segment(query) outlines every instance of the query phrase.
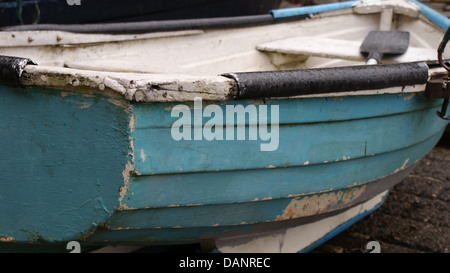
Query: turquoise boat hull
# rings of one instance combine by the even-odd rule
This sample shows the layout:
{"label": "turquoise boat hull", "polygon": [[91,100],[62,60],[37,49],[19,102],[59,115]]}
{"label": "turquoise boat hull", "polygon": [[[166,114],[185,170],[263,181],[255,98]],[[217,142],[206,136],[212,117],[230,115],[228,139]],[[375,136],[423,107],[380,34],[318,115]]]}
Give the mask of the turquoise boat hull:
{"label": "turquoise boat hull", "polygon": [[[140,245],[174,244],[208,241],[229,234],[249,234],[260,225],[306,219],[349,208],[383,191],[386,187],[373,187],[374,182],[401,174],[391,185],[406,175],[411,166],[431,150],[441,137],[447,122],[436,117],[435,112],[440,109],[441,101],[426,99],[423,94],[407,95],[392,94],[335,98],[308,98],[266,101],[266,105],[279,106],[279,148],[270,152],[259,151],[260,141],[251,140],[229,141],[223,140],[175,141],[171,136],[171,125],[178,119],[169,113],[177,103],[134,103],[97,95],[87,95],[35,88],[25,89],[1,85],[0,111],[3,117],[0,127],[2,133],[0,163],[2,174],[0,198],[0,236],[6,248],[24,244],[59,244],[71,241],[78,241],[85,245],[125,244]],[[203,107],[213,104],[225,109],[226,105],[241,104],[260,104],[264,101],[248,101],[206,102]],[[320,205],[313,210],[307,211],[295,205],[317,197]]]}
{"label": "turquoise boat hull", "polygon": [[[450,21],[411,0],[378,10],[377,3],[358,1],[274,11],[262,17],[197,21],[193,25],[168,21],[155,31],[154,24],[67,26],[35,25],[0,31],[4,38],[0,48],[0,211],[0,252],[68,252],[69,247],[80,245],[83,252],[106,246],[151,246],[199,243],[214,244],[216,252],[307,252],[381,206],[391,188],[404,179],[440,139],[448,123],[435,114],[441,110],[443,94],[431,98],[425,89],[430,80],[447,75],[434,58],[434,45]],[[341,43],[352,46],[370,29],[382,26],[390,29],[392,22],[405,29],[411,24],[412,45],[404,60],[386,58],[390,63],[368,67],[357,48],[347,54],[330,50]],[[345,39],[314,39],[314,31],[339,19],[342,24],[355,25],[368,11],[367,26],[343,31]],[[300,39],[305,46],[309,40],[331,43],[325,53],[295,48]],[[177,55],[184,50],[196,49],[203,43],[207,45],[203,56]],[[296,22],[316,13],[319,20],[305,20],[311,31]],[[224,52],[222,47],[235,43],[237,38],[242,40],[242,46],[233,46]],[[100,30],[116,34],[125,31],[127,35],[95,35]],[[156,63],[142,64],[145,55]],[[254,41],[245,41],[250,33],[255,34]],[[162,53],[170,48],[166,62]],[[223,27],[238,27],[234,33]],[[35,59],[45,64],[36,66]]]}

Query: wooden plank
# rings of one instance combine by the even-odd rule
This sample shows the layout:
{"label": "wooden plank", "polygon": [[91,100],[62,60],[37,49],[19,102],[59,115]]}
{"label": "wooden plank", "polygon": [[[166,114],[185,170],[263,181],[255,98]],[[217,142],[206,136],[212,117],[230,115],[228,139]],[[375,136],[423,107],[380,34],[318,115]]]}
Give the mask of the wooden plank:
{"label": "wooden plank", "polygon": [[[336,58],[348,60],[365,62],[365,58],[359,51],[362,41],[355,41],[330,38],[316,37],[307,37],[297,37],[261,44],[256,46],[257,49],[263,52],[310,56],[330,58]],[[409,47],[406,53],[400,56],[391,57],[387,56],[383,58],[382,62],[387,63],[399,63],[404,62],[437,60],[437,54],[435,49],[415,47]]]}
{"label": "wooden plank", "polygon": [[27,86],[44,86],[61,90],[75,90],[78,92],[84,92],[97,93],[111,97],[122,96],[127,100],[141,102],[146,102],[189,101],[193,101],[195,97],[201,98],[205,100],[226,100],[234,96],[235,88],[235,80],[220,76],[197,75],[177,74],[159,74],[127,73],[95,71],[72,69],[56,67],[37,66],[26,66],[24,72],[21,78],[21,84]]}
{"label": "wooden plank", "polygon": [[0,31],[0,47],[40,46],[49,46],[53,45],[66,46],[75,46],[93,44],[119,42],[138,40],[154,39],[181,36],[186,36],[202,34],[203,30],[186,30],[182,31],[177,31],[137,34],[120,34],[116,35],[110,34],[87,34],[73,33],[61,31]]}
{"label": "wooden plank", "polygon": [[[268,140],[262,141],[260,131],[256,140],[249,140],[250,127],[254,132],[258,129],[254,120],[244,119],[249,126],[241,126],[245,131],[245,138],[239,141],[235,135],[238,129],[234,129],[233,142],[226,134],[226,124],[237,124],[223,116],[222,140],[214,139],[208,140],[204,137],[195,141],[192,134],[197,130],[204,136],[206,128],[187,124],[181,130],[189,130],[190,140],[185,139],[175,140],[172,136],[172,127],[181,118],[171,115],[171,107],[157,106],[162,111],[155,111],[156,104],[147,109],[145,104],[135,104],[133,109],[134,123],[132,134],[134,141],[134,165],[137,172],[143,175],[148,174],[177,173],[280,167],[309,165],[360,157],[395,150],[418,142],[441,130],[443,124],[439,121],[430,123],[425,117],[435,118],[435,111],[440,109],[440,101],[424,101],[422,97],[411,93],[411,97],[393,94],[389,95],[352,97],[333,100],[324,98],[316,99],[279,100],[269,102],[268,109],[272,111],[272,106],[279,107],[279,119],[268,122],[268,129],[274,130]],[[385,109],[407,109],[409,99],[414,106],[409,109],[413,112],[390,115],[382,119],[375,118],[397,110],[387,110]],[[261,145],[271,143],[277,150],[267,153],[261,150]],[[151,120],[159,121],[167,127],[147,127],[152,124]],[[223,114],[229,105],[220,104]],[[199,122],[206,122],[212,119],[204,116]],[[340,117],[341,121],[334,121],[333,117]],[[381,100],[386,104],[379,108],[374,105],[382,105]],[[373,115],[362,119],[358,118],[369,114]],[[253,154],[250,161],[248,154]],[[406,102],[405,107],[399,105]],[[166,147],[161,149],[155,147]]]}

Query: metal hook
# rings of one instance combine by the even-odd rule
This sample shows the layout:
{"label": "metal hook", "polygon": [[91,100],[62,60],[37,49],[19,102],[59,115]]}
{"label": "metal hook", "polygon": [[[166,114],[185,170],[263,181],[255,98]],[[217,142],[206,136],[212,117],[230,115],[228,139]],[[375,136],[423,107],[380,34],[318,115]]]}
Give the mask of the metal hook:
{"label": "metal hook", "polygon": [[[438,48],[438,60],[441,66],[445,69],[450,73],[450,67],[446,64],[445,63],[442,58],[442,54],[447,44],[450,39],[450,25],[446,32],[443,39],[440,44]],[[449,100],[448,98],[444,98],[444,101],[440,112],[438,111],[437,110],[437,115],[441,118],[445,120],[450,120],[450,115],[449,117],[445,117],[447,111]],[[444,92],[449,92],[448,83],[448,81],[444,81],[443,86]]]}
{"label": "metal hook", "polygon": [[443,104],[440,112],[438,111],[436,112],[439,117],[445,120],[450,120],[450,116],[446,117],[445,116],[447,109],[449,101],[449,99],[444,99],[444,103]]}

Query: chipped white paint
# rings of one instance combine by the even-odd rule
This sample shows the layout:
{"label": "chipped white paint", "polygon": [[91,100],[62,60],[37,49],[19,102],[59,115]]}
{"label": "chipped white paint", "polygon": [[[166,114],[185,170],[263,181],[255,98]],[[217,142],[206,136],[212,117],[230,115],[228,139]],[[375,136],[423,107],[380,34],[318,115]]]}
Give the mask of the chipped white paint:
{"label": "chipped white paint", "polygon": [[400,167],[393,172],[396,173],[405,169],[406,169],[408,163],[410,159],[408,158],[407,158],[401,167]]}
{"label": "chipped white paint", "polygon": [[186,30],[182,31],[162,32],[139,34],[88,34],[74,33],[59,31],[15,31],[11,32],[5,31],[0,31],[0,47],[34,46],[65,46],[69,47],[73,45],[91,45],[101,43],[119,42],[145,40],[149,40],[181,36],[186,36],[202,34],[203,30]]}
{"label": "chipped white paint", "polygon": [[142,162],[145,162],[146,158],[146,156],[143,149],[141,149],[140,157],[141,157]]}
{"label": "chipped white paint", "polygon": [[238,236],[219,239],[215,241],[218,251],[225,253],[287,253],[298,252],[312,244],[339,226],[366,211],[373,209],[383,201],[387,194],[387,191],[376,196],[369,200],[350,209],[331,217],[315,222],[295,227],[286,228],[281,230],[264,233],[252,236],[247,235],[243,236]]}
{"label": "chipped white paint", "polygon": [[189,101],[194,99],[194,97],[200,97],[205,100],[225,100],[234,94],[234,80],[221,76],[202,76],[182,74],[148,74],[126,73],[117,73],[92,71],[63,68],[39,66],[27,66],[24,71],[25,76],[21,79],[23,85],[39,85],[61,89],[69,89],[76,87],[82,90],[83,88],[91,92],[106,93],[105,89],[112,91],[128,100],[141,102],[164,101]]}
{"label": "chipped white paint", "polygon": [[415,4],[410,2],[406,2],[401,0],[387,0],[383,1],[367,1],[355,6],[353,9],[356,13],[361,14],[365,14],[380,13],[387,9],[392,10],[394,14],[404,15],[413,18],[417,18],[420,13],[420,8]]}
{"label": "chipped white paint", "polygon": [[[366,2],[353,8],[318,14],[314,19],[243,28],[204,31],[193,30],[125,35],[81,34],[53,31],[38,31],[34,32],[0,31],[0,54],[31,58],[40,66],[26,66],[22,80],[22,85],[34,85],[79,92],[96,92],[113,97],[122,97],[130,101],[145,102],[190,101],[196,96],[206,100],[225,101],[237,95],[235,81],[218,75],[231,72],[259,71],[314,68],[354,65],[363,65],[365,61],[358,48],[368,32],[378,28],[381,14],[386,9],[393,10],[396,29],[411,31],[411,42],[408,51],[402,56],[382,59],[386,63],[393,63],[437,59],[436,49],[442,39],[443,31],[418,15],[418,8],[413,4],[398,0],[376,2]],[[424,85],[417,85],[376,90],[290,97],[336,97],[354,95],[368,95],[392,93],[424,92]],[[450,55],[447,47],[444,58]]]}

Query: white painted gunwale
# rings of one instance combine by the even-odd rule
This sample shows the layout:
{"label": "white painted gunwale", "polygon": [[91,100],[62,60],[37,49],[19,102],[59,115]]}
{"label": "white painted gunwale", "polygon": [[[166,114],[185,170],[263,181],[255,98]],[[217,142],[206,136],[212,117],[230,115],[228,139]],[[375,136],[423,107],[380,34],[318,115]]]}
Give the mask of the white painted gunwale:
{"label": "white painted gunwale", "polygon": [[[350,50],[355,57],[355,46],[359,44],[366,35],[360,35],[376,28],[380,23],[380,4],[371,7],[359,6],[353,8],[316,14],[313,19],[272,25],[230,30],[214,30],[210,31],[194,30],[134,35],[107,35],[64,33],[53,31],[21,32],[0,32],[0,54],[5,55],[30,58],[39,64],[26,66],[20,83],[26,86],[37,86],[63,90],[98,93],[108,96],[120,96],[130,101],[145,102],[191,101],[198,97],[207,100],[222,101],[235,98],[238,86],[234,80],[219,75],[229,72],[263,71],[356,65],[364,65],[363,57],[346,59],[333,56],[305,56],[280,52],[270,53],[264,52],[264,44],[291,39],[298,43],[301,37],[310,37],[314,34],[317,39],[340,39],[346,43],[355,45]],[[428,61],[432,58],[429,53],[424,60],[417,52],[429,52],[437,47],[443,35],[443,30],[429,22],[426,18],[414,12],[414,5],[410,3],[407,9],[405,3],[397,0],[388,0],[383,2],[399,5],[394,22],[399,30],[409,30],[411,34],[411,50],[400,58],[388,59],[385,63],[397,63],[405,61]],[[298,96],[288,98],[332,97],[400,93],[416,93],[425,91],[425,85],[391,87],[386,89]],[[446,73],[440,68],[429,69],[429,78]],[[255,37],[244,41],[250,34]],[[340,28],[332,28],[340,23]]]}

